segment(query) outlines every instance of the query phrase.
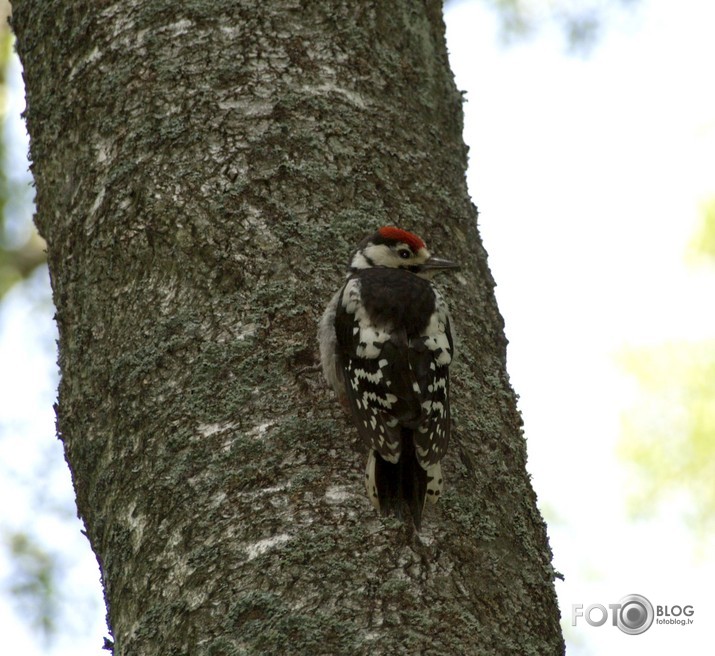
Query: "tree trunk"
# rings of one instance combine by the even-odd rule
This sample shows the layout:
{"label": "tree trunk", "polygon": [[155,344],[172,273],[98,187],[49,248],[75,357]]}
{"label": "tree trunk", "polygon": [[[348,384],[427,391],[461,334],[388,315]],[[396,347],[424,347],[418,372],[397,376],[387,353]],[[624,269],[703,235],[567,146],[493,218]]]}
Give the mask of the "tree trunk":
{"label": "tree trunk", "polygon": [[[440,2],[247,0],[15,0],[14,23],[25,72],[39,230],[45,236],[60,335],[58,429],[73,476],[78,508],[101,566],[115,655],[202,654],[557,654],[563,651],[548,542],[528,476],[520,418],[505,369],[506,340],[466,184],[461,101],[448,66]],[[323,307],[340,284],[349,253],[360,238],[382,224],[396,224],[419,233],[436,252],[461,262],[462,273],[443,284],[460,340],[452,371],[453,441],[445,463],[446,495],[427,513],[419,536],[374,513],[362,487],[365,452],[317,368],[316,324]]]}

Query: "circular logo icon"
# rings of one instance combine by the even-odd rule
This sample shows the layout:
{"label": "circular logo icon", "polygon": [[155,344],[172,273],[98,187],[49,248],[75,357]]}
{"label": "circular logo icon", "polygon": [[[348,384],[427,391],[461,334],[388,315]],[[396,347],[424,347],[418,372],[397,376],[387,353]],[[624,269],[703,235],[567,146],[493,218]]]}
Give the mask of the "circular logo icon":
{"label": "circular logo icon", "polygon": [[641,595],[635,594],[624,596],[620,601],[621,606],[617,613],[616,623],[619,629],[625,633],[631,635],[637,635],[643,633],[652,625],[654,618],[654,610],[652,605],[649,600]]}

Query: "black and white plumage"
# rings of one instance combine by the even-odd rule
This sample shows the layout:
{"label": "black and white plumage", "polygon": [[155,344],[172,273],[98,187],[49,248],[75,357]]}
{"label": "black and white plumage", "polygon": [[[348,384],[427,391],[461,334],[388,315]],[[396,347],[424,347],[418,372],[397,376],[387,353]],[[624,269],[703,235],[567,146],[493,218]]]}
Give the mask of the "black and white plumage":
{"label": "black and white plumage", "polygon": [[371,501],[381,513],[412,520],[419,530],[425,498],[436,502],[441,494],[443,481],[440,462],[446,451],[450,434],[449,386],[448,368],[455,353],[447,305],[429,280],[438,271],[457,268],[454,263],[432,256],[421,239],[412,233],[393,227],[383,227],[362,242],[351,259],[345,284],[333,297],[320,322],[319,335],[322,367],[326,378],[350,413],[360,435],[370,450],[366,471],[366,488]]}

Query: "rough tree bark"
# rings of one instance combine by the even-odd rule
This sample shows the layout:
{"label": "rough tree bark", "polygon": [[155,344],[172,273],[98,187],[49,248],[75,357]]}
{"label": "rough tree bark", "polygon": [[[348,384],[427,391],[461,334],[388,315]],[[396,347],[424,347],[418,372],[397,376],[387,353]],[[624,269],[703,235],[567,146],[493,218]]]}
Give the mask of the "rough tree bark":
{"label": "rough tree bark", "polygon": [[[506,340],[466,184],[461,102],[447,62],[441,6],[437,1],[165,0],[15,0],[13,22],[25,71],[39,229],[46,239],[60,337],[58,429],[73,476],[78,508],[100,563],[115,654],[557,654],[563,651],[547,538],[525,467],[526,453],[520,420],[505,369]],[[339,283],[351,247],[381,224],[397,224],[420,233],[437,252],[462,262],[462,273],[443,284],[461,340],[453,375],[454,437],[446,467],[446,495],[428,514],[420,537],[375,515],[362,489],[364,450],[314,366],[317,360],[316,321]]]}

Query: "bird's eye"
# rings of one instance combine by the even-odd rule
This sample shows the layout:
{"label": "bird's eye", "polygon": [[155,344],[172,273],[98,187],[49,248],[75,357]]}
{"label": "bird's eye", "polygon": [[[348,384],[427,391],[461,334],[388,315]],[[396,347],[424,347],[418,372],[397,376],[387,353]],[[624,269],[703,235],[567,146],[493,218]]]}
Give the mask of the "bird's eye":
{"label": "bird's eye", "polygon": [[407,259],[411,257],[411,251],[408,249],[402,249],[398,251],[399,256],[403,259]]}

